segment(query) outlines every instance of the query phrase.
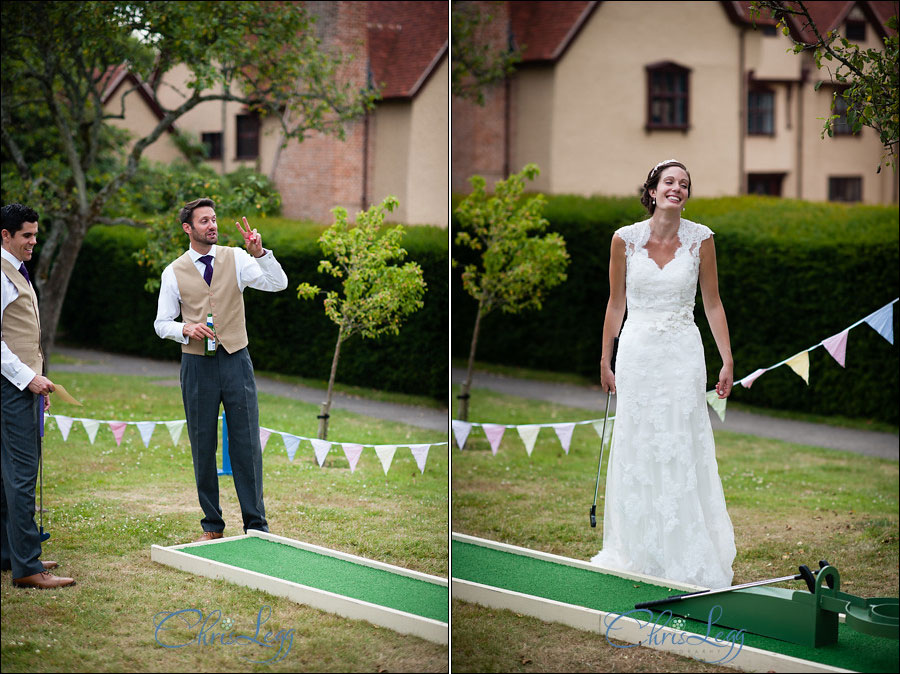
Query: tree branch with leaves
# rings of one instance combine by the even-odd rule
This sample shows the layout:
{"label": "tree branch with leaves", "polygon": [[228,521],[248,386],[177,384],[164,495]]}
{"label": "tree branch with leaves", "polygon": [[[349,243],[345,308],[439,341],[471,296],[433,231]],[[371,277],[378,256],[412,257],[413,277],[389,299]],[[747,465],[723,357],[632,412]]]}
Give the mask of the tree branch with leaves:
{"label": "tree branch with leaves", "polygon": [[[537,164],[527,164],[522,171],[494,184],[494,196],[487,195],[485,178],[476,175],[469,178],[474,190],[457,206],[455,212],[460,228],[455,240],[456,245],[468,248],[480,254],[479,264],[471,263],[463,266],[462,279],[464,289],[478,304],[470,348],[466,378],[461,390],[458,418],[467,421],[469,396],[477,343],[483,317],[496,309],[509,314],[531,309],[541,309],[546,291],[566,280],[565,272],[569,259],[564,238],[556,232],[540,235],[550,223],[542,216],[545,199],[541,194],[523,198],[525,179],[533,180],[540,174]],[[455,259],[452,266],[459,266]]]}
{"label": "tree branch with leaves", "polygon": [[[392,264],[392,260],[402,260],[408,254],[400,245],[405,229],[399,225],[380,235],[386,209],[390,213],[398,204],[396,197],[388,196],[383,201],[358,214],[355,228],[349,225],[347,211],[340,207],[333,208],[336,222],[319,237],[319,244],[324,254],[335,260],[320,260],[318,271],[341,280],[341,292],[333,290],[325,293],[324,306],[326,316],[339,327],[326,394],[319,418],[318,438],[327,439],[328,423],[335,379],[342,343],[356,334],[372,340],[386,334],[397,335],[404,319],[422,307],[426,285],[421,267],[412,260],[400,266]],[[319,287],[305,282],[298,286],[298,299],[312,299],[323,292]]]}
{"label": "tree branch with leaves", "polygon": [[503,30],[504,37],[498,46],[497,41],[487,38],[495,18],[490,14],[483,12],[480,3],[454,0],[451,5],[451,90],[453,94],[483,106],[485,89],[505,79],[513,73],[515,64],[521,61],[521,50],[508,44]]}
{"label": "tree branch with leaves", "polygon": [[[803,0],[782,3],[776,0],[758,0],[751,3],[751,17],[755,19],[765,9],[794,44],[790,51],[796,54],[811,53],[818,69],[828,70],[831,83],[844,87],[842,91],[836,91],[832,99],[831,110],[835,111],[837,99],[840,95],[847,103],[846,120],[853,132],[857,133],[865,126],[877,131],[884,152],[876,172],[880,172],[882,163],[896,170],[898,146],[900,142],[900,105],[898,98],[900,75],[898,68],[898,18],[895,14],[887,20],[886,25],[893,32],[883,39],[884,49],[862,49],[835,31],[824,33],[816,23]],[[799,41],[793,36],[789,21],[803,31],[811,31],[815,41]],[[835,123],[842,115],[833,114],[825,120],[821,137],[833,135]],[[815,83],[817,91],[825,80]]]}

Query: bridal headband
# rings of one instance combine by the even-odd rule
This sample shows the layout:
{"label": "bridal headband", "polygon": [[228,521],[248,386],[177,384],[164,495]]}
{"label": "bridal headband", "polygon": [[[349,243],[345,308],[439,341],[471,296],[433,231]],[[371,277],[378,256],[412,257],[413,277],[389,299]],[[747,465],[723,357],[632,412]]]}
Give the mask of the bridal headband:
{"label": "bridal headband", "polygon": [[661,167],[661,166],[674,162],[681,164],[681,163],[683,163],[676,159],[668,159],[659,163],[654,167],[653,171],[655,171]]}

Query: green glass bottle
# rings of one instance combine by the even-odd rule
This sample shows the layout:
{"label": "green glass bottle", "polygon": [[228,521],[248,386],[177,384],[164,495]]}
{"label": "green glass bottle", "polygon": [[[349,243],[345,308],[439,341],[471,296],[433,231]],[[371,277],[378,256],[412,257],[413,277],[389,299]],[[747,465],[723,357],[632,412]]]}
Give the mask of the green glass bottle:
{"label": "green glass bottle", "polygon": [[[210,356],[214,356],[217,347],[217,343],[215,337],[211,338],[207,337],[206,342],[205,355]],[[208,313],[207,320],[207,325],[213,332],[215,335],[215,330],[212,313]]]}

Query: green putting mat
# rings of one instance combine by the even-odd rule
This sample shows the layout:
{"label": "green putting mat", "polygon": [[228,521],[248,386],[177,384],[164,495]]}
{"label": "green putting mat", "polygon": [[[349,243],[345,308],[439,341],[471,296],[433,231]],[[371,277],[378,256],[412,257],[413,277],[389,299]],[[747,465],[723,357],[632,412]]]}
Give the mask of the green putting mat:
{"label": "green putting mat", "polygon": [[370,567],[265,539],[251,537],[208,545],[183,548],[180,552],[222,563],[311,587],[443,622],[448,622],[449,604],[448,588],[429,582]]}
{"label": "green putting mat", "polygon": [[[459,579],[593,609],[616,613],[632,612],[636,603],[657,599],[682,592],[637,581],[599,573],[458,541],[452,541],[452,576]],[[898,672],[898,641],[861,634],[841,623],[837,644],[816,649],[747,633],[743,635],[744,645],[843,668],[864,672]],[[685,618],[682,630],[707,635],[707,624]],[[719,631],[730,631],[714,624],[710,634],[710,640]],[[632,614],[643,622],[647,615]]]}

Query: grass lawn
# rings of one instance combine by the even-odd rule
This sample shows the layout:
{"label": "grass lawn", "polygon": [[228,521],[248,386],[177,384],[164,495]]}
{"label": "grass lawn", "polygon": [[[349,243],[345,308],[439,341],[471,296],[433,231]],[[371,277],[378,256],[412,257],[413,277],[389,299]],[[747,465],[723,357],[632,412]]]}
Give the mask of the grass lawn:
{"label": "grass lawn", "polygon": [[[898,548],[898,462],[721,431],[716,433],[717,459],[736,540],[735,584],[796,573],[800,563],[816,568],[820,559],[826,559],[841,571],[842,590],[865,597],[897,596]],[[452,447],[451,518],[454,531],[583,560],[591,558],[602,545],[602,517],[606,464],[601,484],[597,528],[588,526],[600,448],[597,434],[590,425],[578,425],[567,456],[552,429],[542,429],[530,458],[514,429],[507,429],[495,457],[481,429],[473,429],[464,452]],[[623,651],[609,646],[602,637],[504,611],[497,611],[453,601],[452,658],[454,671],[734,671],[639,647]],[[517,423],[580,421],[591,417],[587,411],[477,390],[472,395],[469,419],[476,422]]]}
{"label": "grass lawn", "polygon": [[[447,671],[447,648],[361,621],[348,620],[256,591],[178,571],[150,562],[150,546],[188,542],[199,536],[202,513],[198,505],[186,430],[174,447],[166,429],[158,425],[146,449],[135,426],[128,427],[120,447],[107,426],[102,425],[92,446],[79,421],[73,425],[67,443],[49,419],[44,444],[44,527],[52,536],[44,543],[42,559],[61,562],[57,574],[75,577],[78,586],[51,592],[12,588],[10,571],[2,576],[2,671]],[[399,447],[387,476],[371,447],[364,450],[354,474],[339,447],[333,447],[321,469],[308,443],[302,442],[293,462],[288,461],[282,439],[273,433],[264,452],[266,511],[272,533],[445,577],[448,573],[448,447],[431,447],[423,475],[408,449]],[[51,412],[100,420],[173,420],[185,418],[178,387],[160,386],[147,377],[54,373],[50,375],[86,405],[80,409],[55,401]],[[154,614],[196,608],[206,616],[217,610],[234,621],[234,634],[254,636],[259,612],[270,606],[272,614],[262,631],[294,630],[291,650],[281,661],[253,665],[274,655],[259,646],[190,643],[180,648],[162,648],[154,639]],[[445,440],[435,432],[338,411],[331,419],[329,440],[365,444],[431,443]],[[317,406],[260,394],[260,425],[306,437],[315,437]],[[242,533],[240,512],[231,478],[220,478],[221,502],[228,536]]]}

